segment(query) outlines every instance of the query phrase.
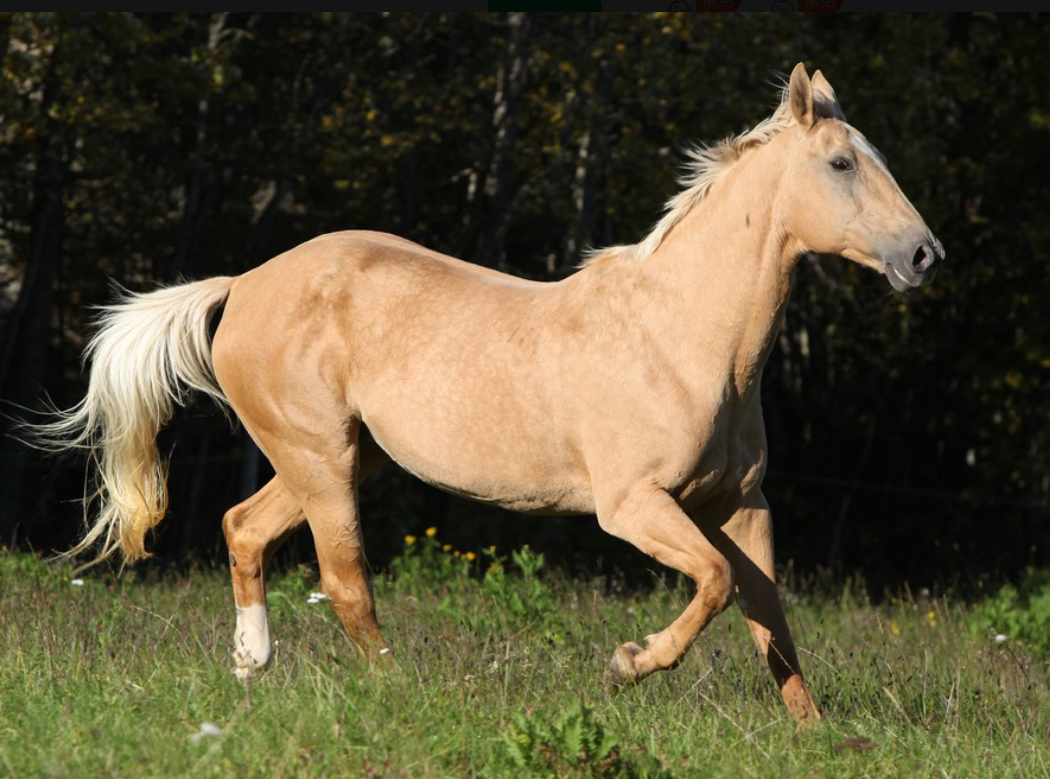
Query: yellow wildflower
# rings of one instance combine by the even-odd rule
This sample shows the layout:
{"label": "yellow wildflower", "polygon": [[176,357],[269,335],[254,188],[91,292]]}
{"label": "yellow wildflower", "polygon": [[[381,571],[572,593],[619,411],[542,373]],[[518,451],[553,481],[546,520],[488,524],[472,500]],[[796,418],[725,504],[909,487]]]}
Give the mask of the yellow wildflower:
{"label": "yellow wildflower", "polygon": [[437,527],[432,526],[427,528],[425,532],[427,537],[432,538],[436,536],[437,532]]}
{"label": "yellow wildflower", "polygon": [[405,535],[404,541],[406,545],[413,545],[416,541],[416,537],[412,535]]}
{"label": "yellow wildflower", "polygon": [[891,633],[896,636],[899,636],[901,633],[899,626],[895,623],[891,623],[890,626]]}
{"label": "yellow wildflower", "polygon": [[465,556],[468,561],[473,561],[476,559],[477,555],[472,551],[467,551],[469,552],[466,552]]}
{"label": "yellow wildflower", "polygon": [[446,552],[446,553],[452,550],[452,545],[450,544],[444,544],[442,547],[442,551]]}

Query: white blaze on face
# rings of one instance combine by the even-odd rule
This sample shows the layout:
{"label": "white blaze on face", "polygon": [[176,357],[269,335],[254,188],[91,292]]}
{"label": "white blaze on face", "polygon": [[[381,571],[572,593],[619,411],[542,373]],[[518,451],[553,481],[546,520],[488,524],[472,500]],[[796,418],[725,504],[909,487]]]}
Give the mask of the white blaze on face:
{"label": "white blaze on face", "polygon": [[271,649],[266,605],[253,605],[245,607],[237,607],[234,657],[237,668],[238,675],[247,676],[255,669],[261,668],[269,662]]}

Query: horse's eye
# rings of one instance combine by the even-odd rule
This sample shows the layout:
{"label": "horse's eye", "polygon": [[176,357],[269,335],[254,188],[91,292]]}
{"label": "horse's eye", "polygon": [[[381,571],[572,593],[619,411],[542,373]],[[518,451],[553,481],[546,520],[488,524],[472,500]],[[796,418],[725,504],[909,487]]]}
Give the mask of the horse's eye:
{"label": "horse's eye", "polygon": [[837,172],[841,173],[853,170],[853,161],[846,157],[837,157],[830,161],[831,167]]}

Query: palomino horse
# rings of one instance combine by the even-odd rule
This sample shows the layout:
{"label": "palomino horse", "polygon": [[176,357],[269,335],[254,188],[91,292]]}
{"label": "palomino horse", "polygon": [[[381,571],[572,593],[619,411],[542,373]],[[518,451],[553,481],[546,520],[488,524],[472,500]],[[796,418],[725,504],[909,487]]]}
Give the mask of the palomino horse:
{"label": "palomino horse", "polygon": [[[228,403],[275,468],[274,480],[224,516],[237,614],[234,655],[237,673],[248,678],[271,659],[263,564],[286,536],[306,521],[315,539],[323,589],[353,641],[370,657],[387,651],[376,620],[358,513],[358,485],[388,457],[433,486],[525,513],[596,514],[600,527],[695,581],[696,595],[670,627],[615,649],[607,674],[618,685],[676,665],[704,627],[735,598],[792,714],[801,720],[820,717],[803,679],[774,581],[771,517],[761,486],[766,465],[766,444],[759,392],[761,373],[785,309],[797,259],[807,251],[836,254],[883,272],[898,291],[929,282],[943,249],[896,184],[878,151],[846,121],[831,87],[818,71],[812,81],[801,64],[795,68],[779,108],[754,129],[693,154],[689,175],[652,233],[640,243],[597,252],[575,275],[553,284],[526,281],[453,259],[392,235],[351,231],[318,237],[236,278],[214,278],[129,297],[109,308],[89,349],[93,364],[87,398],[40,432],[55,445],[89,447],[100,469],[100,514],[74,553],[100,542],[99,558],[120,549],[129,561],[145,556],[144,536],[166,513],[165,476],[154,438],[187,388],[200,390]],[[222,307],[221,321],[211,340],[208,325]]]}

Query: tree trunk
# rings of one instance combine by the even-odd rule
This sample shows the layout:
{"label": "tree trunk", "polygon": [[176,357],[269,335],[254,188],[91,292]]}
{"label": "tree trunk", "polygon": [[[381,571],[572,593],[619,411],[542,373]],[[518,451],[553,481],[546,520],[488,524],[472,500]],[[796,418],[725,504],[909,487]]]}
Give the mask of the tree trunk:
{"label": "tree trunk", "polygon": [[508,270],[506,252],[506,235],[515,194],[514,181],[516,174],[515,160],[518,130],[518,116],[527,76],[527,44],[529,28],[527,13],[517,12],[508,14],[509,39],[504,61],[499,68],[493,114],[494,146],[485,187],[488,202],[486,226],[482,231],[475,261],[490,267]]}
{"label": "tree trunk", "polygon": [[[64,224],[64,183],[68,169],[63,133],[51,124],[41,143],[37,158],[37,173],[34,181],[29,248],[23,283],[16,303],[8,318],[0,350],[0,397],[14,408],[31,408],[39,401],[47,360],[54,287],[62,256],[62,239]],[[0,540],[10,543],[23,516],[25,487],[35,476],[30,467],[28,453],[22,444],[5,435],[0,437]],[[41,112],[44,116],[54,100],[57,84],[53,65],[45,83]]]}
{"label": "tree trunk", "polygon": [[[579,251],[586,245],[595,243],[595,219],[598,173],[606,161],[607,149],[609,107],[608,103],[612,85],[612,72],[607,59],[599,61],[597,78],[593,93],[587,94],[583,84],[578,85],[577,90],[583,97],[584,131],[578,147],[572,187],[573,204],[577,222],[568,229],[563,261],[566,268],[571,268],[580,261]],[[597,17],[592,17],[589,24],[590,42],[593,47],[598,42]]]}
{"label": "tree trunk", "polygon": [[[210,177],[205,163],[210,101],[206,93],[198,103],[191,168],[186,181],[180,231],[174,254],[165,274],[165,280],[171,282],[192,272],[192,263],[200,243],[205,215],[211,194]],[[214,13],[209,27],[208,48],[209,59],[215,56],[219,48],[226,22],[228,12]]]}

